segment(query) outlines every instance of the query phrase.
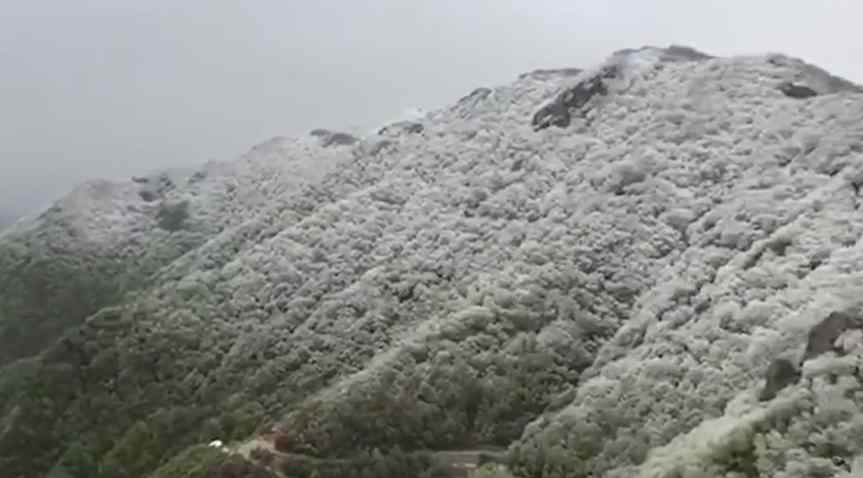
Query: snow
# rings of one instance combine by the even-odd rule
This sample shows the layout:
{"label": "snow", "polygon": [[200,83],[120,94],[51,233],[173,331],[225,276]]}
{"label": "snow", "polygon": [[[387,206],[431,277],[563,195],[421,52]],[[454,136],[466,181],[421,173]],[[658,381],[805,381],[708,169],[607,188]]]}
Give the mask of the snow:
{"label": "snow", "polygon": [[[146,299],[176,316],[208,309],[207,320],[237,332],[223,365],[264,347],[285,355],[299,344],[315,343],[312,357],[343,356],[337,380],[312,395],[338,401],[353,386],[373,386],[382,369],[409,362],[406,356],[464,338],[472,328],[489,329],[526,320],[537,325],[540,343],[563,354],[591,342],[581,330],[594,324],[617,332],[595,352],[571,403],[527,427],[521,443],[536,444],[552,438],[570,446],[585,440],[576,422],[620,417],[595,439],[600,450],[583,465],[597,476],[727,476],[724,459],[744,445],[754,447],[763,476],[799,476],[818,459],[803,452],[798,430],[828,438],[863,419],[858,408],[845,419],[830,415],[814,426],[812,405],[850,410],[839,398],[854,376],[850,363],[859,357],[861,335],[842,336],[848,359],[825,357],[807,366],[818,392],[805,379],[762,405],[754,400],[772,358],[800,356],[809,329],[832,311],[859,308],[863,274],[863,221],[857,190],[863,159],[863,95],[796,59],[773,55],[669,62],[658,48],[619,52],[603,64],[575,75],[526,75],[509,85],[477,90],[450,107],[423,114],[424,133],[383,139],[372,135],[351,146],[324,148],[309,139],[274,138],[233,161],[208,163],[197,181],[178,181],[153,204],[140,201],[138,183],[89,182],[59,203],[60,209],[39,221],[66,224],[79,242],[133,255],[176,239],[153,225],[160,201],[189,201],[190,223],[199,245],[160,270],[159,287]],[[548,100],[612,63],[621,69],[608,94],[566,128],[531,129],[531,116]],[[775,86],[789,80],[807,81],[824,94],[804,101],[785,97]],[[206,290],[201,307],[174,300],[177,288]],[[637,446],[651,450],[642,462],[629,462],[619,452]],[[315,374],[312,360],[298,365],[296,374]],[[843,378],[830,384],[820,374],[825,369]],[[781,428],[778,416],[799,428]],[[411,292],[405,304],[390,299]]]}

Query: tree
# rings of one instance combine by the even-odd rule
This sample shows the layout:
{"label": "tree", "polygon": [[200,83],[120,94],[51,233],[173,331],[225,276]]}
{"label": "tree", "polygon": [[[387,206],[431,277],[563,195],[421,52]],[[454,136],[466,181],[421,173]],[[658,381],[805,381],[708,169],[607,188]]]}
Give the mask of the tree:
{"label": "tree", "polygon": [[101,476],[99,467],[89,450],[78,442],[75,442],[67,449],[47,476],[49,478],[97,478]]}

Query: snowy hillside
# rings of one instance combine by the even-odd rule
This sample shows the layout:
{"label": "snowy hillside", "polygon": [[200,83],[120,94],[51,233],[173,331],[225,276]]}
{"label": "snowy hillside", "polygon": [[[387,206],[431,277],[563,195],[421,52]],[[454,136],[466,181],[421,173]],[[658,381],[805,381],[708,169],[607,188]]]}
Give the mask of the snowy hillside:
{"label": "snowy hillside", "polygon": [[[29,320],[79,326],[33,359],[15,361],[0,371],[0,467],[25,477],[85,469],[100,476],[159,477],[212,464],[231,476],[420,476],[444,450],[507,449],[505,467],[478,471],[529,477],[781,477],[846,476],[863,471],[863,308],[863,223],[858,192],[863,179],[863,89],[801,61],[777,54],[718,59],[687,48],[623,50],[594,68],[531,71],[507,86],[477,89],[450,106],[385,128],[363,139],[319,129],[301,140],[274,139],[233,162],[207,164],[199,172],[84,185],[33,222],[0,234],[0,288],[13,285],[38,253],[73,262],[63,273],[110,281],[109,294],[61,320],[62,303],[43,305],[31,284],[4,295],[0,315],[3,341],[26,329]],[[279,454],[258,451],[241,474],[200,445],[219,438],[237,449],[263,431]],[[33,280],[62,291],[69,282],[42,275]]]}
{"label": "snowy hillside", "polygon": [[[328,173],[339,160],[349,156],[349,150],[314,138],[295,140],[274,138],[233,161],[208,163],[196,171],[167,171],[119,182],[96,180],[81,185],[49,209],[31,220],[24,220],[0,233],[0,290],[7,291],[0,295],[0,343],[12,344],[0,350],[0,363],[33,353],[57,338],[65,326],[75,325],[101,307],[117,300],[119,294],[148,285],[152,274],[189,251],[205,243],[216,234],[236,227],[267,209],[275,208],[302,184],[316,181]],[[27,315],[26,321],[17,322],[21,315]]]}

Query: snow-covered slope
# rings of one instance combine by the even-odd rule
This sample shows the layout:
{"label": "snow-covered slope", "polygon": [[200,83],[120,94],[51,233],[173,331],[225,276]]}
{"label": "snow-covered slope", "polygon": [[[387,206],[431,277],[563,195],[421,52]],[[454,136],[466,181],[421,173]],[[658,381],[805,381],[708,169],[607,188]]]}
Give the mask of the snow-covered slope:
{"label": "snow-covered slope", "polygon": [[[188,230],[196,239],[185,251],[161,262],[137,296],[98,313],[32,364],[14,363],[0,389],[0,451],[10,469],[59,466],[71,448],[66,436],[79,436],[103,468],[119,476],[144,476],[188,446],[216,439],[248,440],[258,426],[274,427],[278,449],[342,465],[369,449],[389,452],[510,446],[510,470],[519,476],[568,477],[835,476],[860,470],[863,386],[861,377],[863,257],[858,189],[863,179],[863,94],[859,87],[783,54],[718,59],[683,47],[622,50],[594,68],[532,71],[506,86],[477,89],[454,104],[359,140],[321,130],[301,141],[276,140],[231,163],[209,165],[177,189],[159,193],[158,179],[104,188],[112,201],[96,201],[115,219],[48,220],[2,237],[22,237],[58,222],[105,248],[118,248],[134,225],[149,224],[134,258]],[[160,231],[158,206],[188,201],[188,228]],[[52,412],[21,402],[16,386],[31,390],[51,377]],[[161,197],[138,205],[137,217],[125,208],[145,186]],[[59,437],[26,436],[33,423],[52,423]],[[94,186],[72,204],[86,204],[101,187]],[[34,454],[27,439],[48,451]],[[13,441],[11,429],[30,438]],[[99,412],[87,408],[99,396]]]}
{"label": "snow-covered slope", "polygon": [[20,221],[0,232],[0,324],[0,343],[7,344],[0,353],[0,363],[34,353],[57,338],[66,327],[78,325],[84,317],[119,299],[119,294],[149,285],[152,274],[223,231],[229,231],[268,209],[276,207],[303,184],[317,181],[333,169],[339,160],[349,156],[350,150],[341,145],[326,144],[319,138],[310,137],[296,140],[276,138],[255,147],[237,160],[208,163],[196,171],[164,171],[122,182],[95,180],[81,185],[38,216]]}

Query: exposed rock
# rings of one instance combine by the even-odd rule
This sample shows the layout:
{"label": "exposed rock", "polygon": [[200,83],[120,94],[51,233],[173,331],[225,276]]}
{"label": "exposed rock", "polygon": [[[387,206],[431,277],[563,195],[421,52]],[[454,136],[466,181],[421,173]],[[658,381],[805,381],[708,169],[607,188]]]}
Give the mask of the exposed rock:
{"label": "exposed rock", "polygon": [[459,117],[465,119],[473,117],[479,114],[482,105],[487,101],[491,102],[494,94],[494,90],[490,88],[482,87],[474,90],[472,92],[458,100],[455,105],[449,107],[449,112],[456,114]]}
{"label": "exposed rock", "polygon": [[608,90],[604,82],[609,79],[614,78],[618,71],[617,67],[612,65],[601,69],[595,74],[581,80],[574,86],[564,91],[548,104],[535,113],[531,122],[535,130],[540,130],[551,126],[555,126],[563,128],[569,126],[571,121],[571,110],[577,110],[585,106],[594,96],[607,94]]}
{"label": "exposed rock", "polygon": [[666,62],[685,62],[709,60],[715,57],[699,51],[690,47],[679,45],[672,45],[665,48],[660,48],[652,46],[646,46],[636,49],[624,49],[616,51],[613,55],[620,55],[624,56],[646,52],[658,53],[658,60]]}
{"label": "exposed rock", "polygon": [[798,85],[788,82],[784,82],[777,87],[784,94],[789,97],[797,99],[803,99],[816,96],[818,93],[814,90],[806,86]]}
{"label": "exposed rock", "polygon": [[816,325],[810,330],[805,351],[801,363],[827,352],[833,351],[837,352],[841,350],[836,344],[837,339],[845,332],[852,329],[863,329],[863,317],[846,312],[837,311],[831,313],[823,320]]}
{"label": "exposed rock", "polygon": [[713,56],[702,52],[690,47],[679,45],[672,45],[664,50],[662,59],[666,61],[701,61],[716,58]]}
{"label": "exposed rock", "polygon": [[424,129],[422,123],[411,121],[400,121],[383,127],[378,131],[378,135],[385,136],[391,136],[389,137],[398,136],[404,134],[420,134]]}
{"label": "exposed rock", "polygon": [[794,82],[802,82],[815,90],[821,94],[828,94],[845,92],[854,93],[859,93],[863,92],[863,87],[848,80],[832,74],[815,65],[806,62],[800,59],[780,54],[770,54],[767,61],[772,65],[791,70],[794,74],[787,76],[787,81]]}
{"label": "exposed rock", "polygon": [[463,105],[471,103],[475,103],[483,100],[487,98],[492,94],[493,90],[489,88],[485,87],[481,87],[475,89],[468,94],[457,101],[457,105]]}
{"label": "exposed rock", "polygon": [[152,202],[157,200],[159,196],[151,190],[147,189],[146,189],[139,191],[139,195],[143,201],[148,202]]}
{"label": "exposed rock", "polygon": [[196,171],[188,180],[189,183],[192,184],[202,181],[206,178],[206,172],[204,171]]}
{"label": "exposed rock", "polygon": [[759,394],[759,401],[765,401],[774,399],[779,391],[799,381],[801,374],[791,361],[783,358],[779,358],[771,362],[765,374],[766,382],[763,388]]}
{"label": "exposed rock", "polygon": [[339,146],[349,146],[358,142],[360,139],[347,133],[330,131],[326,129],[314,129],[309,134],[318,138],[322,147]]}
{"label": "exposed rock", "polygon": [[[574,86],[563,91],[555,99],[538,110],[532,118],[532,124],[535,130],[540,130],[552,126],[564,128],[570,125],[573,114],[582,114],[586,111],[585,107],[594,97],[608,94],[608,88],[607,81],[623,76],[632,68],[642,63],[663,62],[674,63],[709,60],[713,57],[689,47],[673,45],[665,49],[648,46],[637,49],[625,49],[615,52],[609,61],[596,72],[582,79]],[[577,76],[584,73],[573,69],[569,71]]]}
{"label": "exposed rock", "polygon": [[523,79],[530,77],[544,79],[551,77],[571,77],[579,74],[584,70],[577,68],[560,68],[558,69],[538,69],[525,73],[520,74],[518,78]]}

